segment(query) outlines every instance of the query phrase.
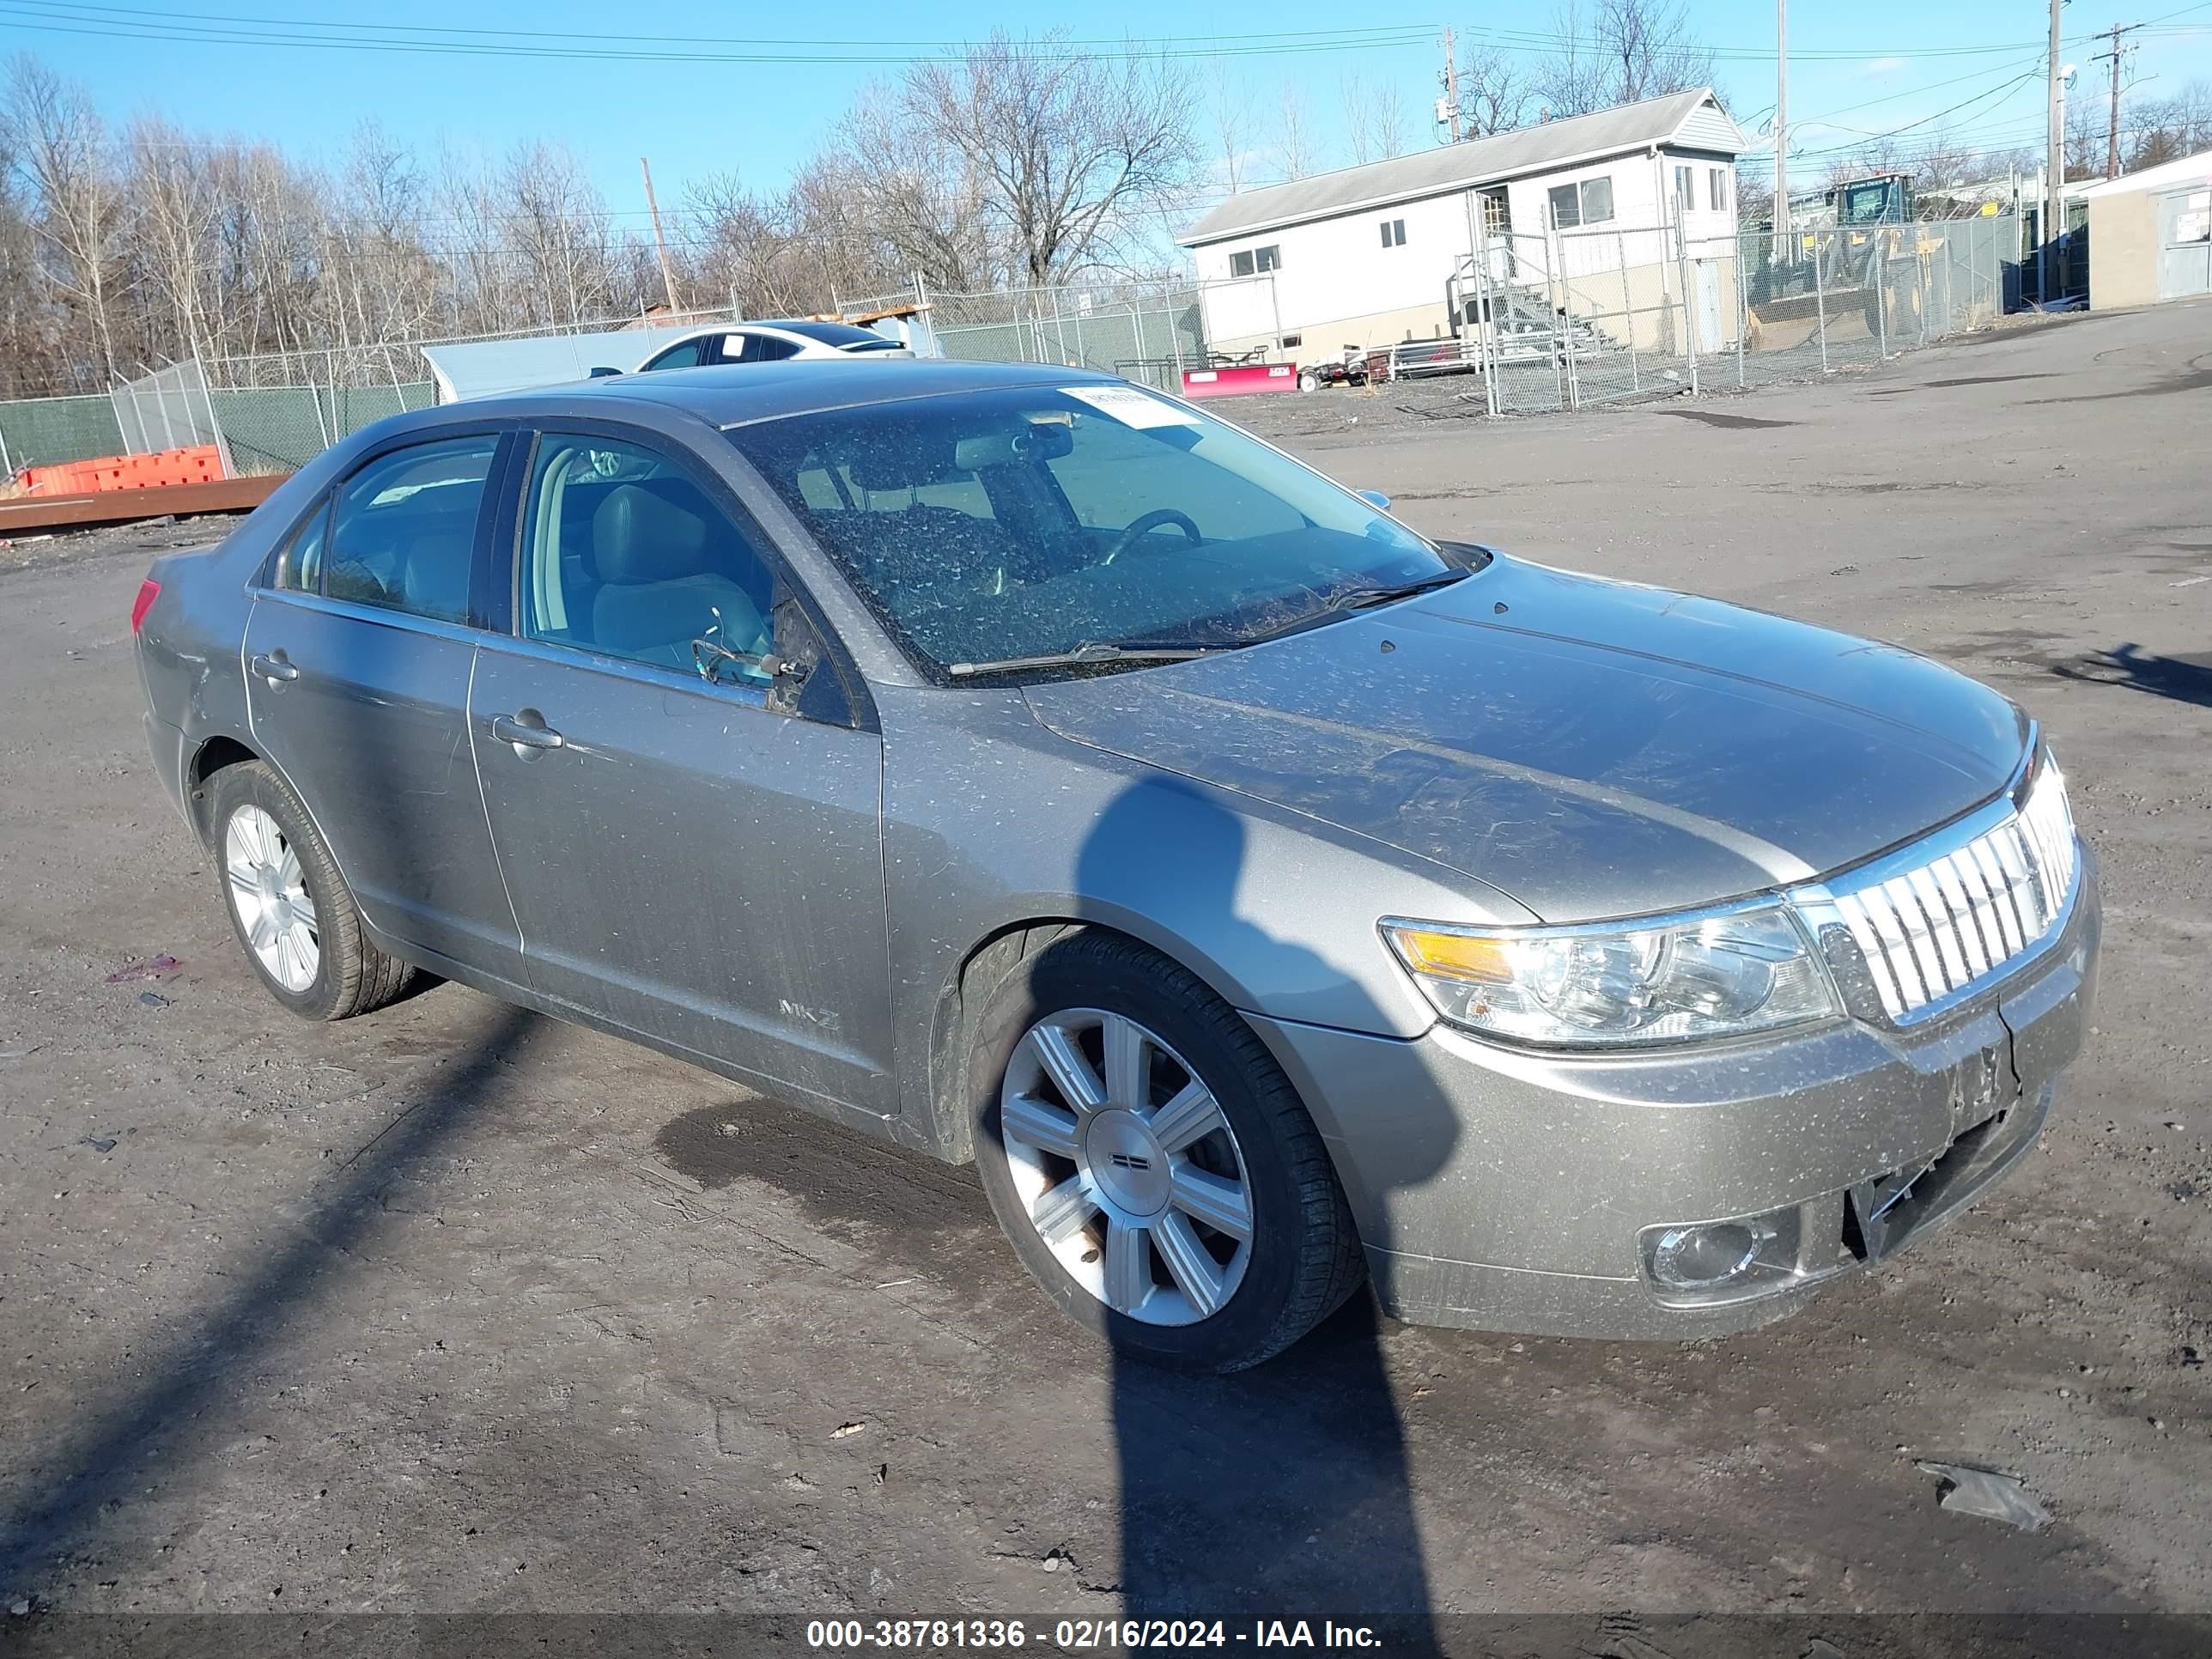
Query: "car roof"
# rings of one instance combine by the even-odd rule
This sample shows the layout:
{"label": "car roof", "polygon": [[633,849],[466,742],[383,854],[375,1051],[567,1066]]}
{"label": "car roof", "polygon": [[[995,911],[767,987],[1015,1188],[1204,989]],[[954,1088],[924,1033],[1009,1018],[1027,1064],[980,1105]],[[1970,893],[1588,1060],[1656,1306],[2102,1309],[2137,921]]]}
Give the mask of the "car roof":
{"label": "car roof", "polygon": [[1096,371],[1047,365],[991,363],[932,359],[882,361],[871,354],[836,362],[803,360],[654,371],[530,390],[438,407],[442,415],[465,409],[485,416],[528,419],[579,413],[590,404],[648,403],[687,412],[719,428],[879,403],[974,391],[1030,386],[1115,383],[1115,377]]}

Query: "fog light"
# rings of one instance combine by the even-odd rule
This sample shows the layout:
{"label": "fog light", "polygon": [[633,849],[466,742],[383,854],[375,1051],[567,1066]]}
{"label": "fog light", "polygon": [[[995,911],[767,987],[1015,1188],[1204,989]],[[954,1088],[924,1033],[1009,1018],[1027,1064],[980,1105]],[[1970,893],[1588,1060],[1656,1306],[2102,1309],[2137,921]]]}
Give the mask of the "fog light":
{"label": "fog light", "polygon": [[1728,1283],[1748,1271],[1759,1260],[1763,1245],[1771,1241],[1771,1232],[1756,1223],[1729,1222],[1711,1224],[1670,1228],[1662,1232],[1653,1246],[1651,1265],[1654,1278],[1671,1289],[1705,1290]]}
{"label": "fog light", "polygon": [[1800,1230],[1800,1211],[1791,1206],[1755,1217],[1648,1228],[1642,1236],[1644,1272],[1660,1301],[1676,1304],[1736,1299],[1779,1287],[1796,1278]]}

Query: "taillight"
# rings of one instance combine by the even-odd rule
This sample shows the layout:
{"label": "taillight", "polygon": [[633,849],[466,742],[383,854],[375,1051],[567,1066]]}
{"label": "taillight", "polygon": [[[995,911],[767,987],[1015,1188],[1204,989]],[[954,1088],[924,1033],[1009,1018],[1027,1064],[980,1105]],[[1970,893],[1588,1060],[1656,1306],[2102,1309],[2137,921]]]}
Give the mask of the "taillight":
{"label": "taillight", "polygon": [[143,580],[131,612],[131,626],[134,635],[139,632],[144,618],[161,592],[160,584],[149,578]]}

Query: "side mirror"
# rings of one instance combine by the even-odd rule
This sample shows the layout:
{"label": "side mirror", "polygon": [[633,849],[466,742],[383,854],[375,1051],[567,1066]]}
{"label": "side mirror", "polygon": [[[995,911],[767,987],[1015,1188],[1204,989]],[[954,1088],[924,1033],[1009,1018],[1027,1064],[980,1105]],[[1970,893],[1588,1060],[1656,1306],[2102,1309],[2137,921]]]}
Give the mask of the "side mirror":
{"label": "side mirror", "polygon": [[1388,511],[1391,504],[1390,498],[1378,491],[1363,488],[1353,492],[1379,511]]}
{"label": "side mirror", "polygon": [[623,372],[612,367],[602,366],[594,366],[588,370],[588,378],[592,380],[619,375]]}

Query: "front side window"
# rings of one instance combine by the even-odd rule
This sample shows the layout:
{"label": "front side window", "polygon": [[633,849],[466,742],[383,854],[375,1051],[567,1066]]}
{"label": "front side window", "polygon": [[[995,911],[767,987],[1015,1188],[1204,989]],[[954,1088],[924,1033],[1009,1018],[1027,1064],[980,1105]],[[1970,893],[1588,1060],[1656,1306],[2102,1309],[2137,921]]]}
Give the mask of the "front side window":
{"label": "front side window", "polygon": [[1062,653],[1084,645],[1231,647],[1343,612],[1346,601],[1379,589],[1449,578],[1459,567],[1363,500],[1230,426],[1135,387],[1102,383],[1065,388],[996,388],[763,422],[734,429],[730,437],[811,531],[912,655],[937,669]]}
{"label": "front side window", "polygon": [[1674,168],[1674,193],[1681,210],[1686,212],[1694,210],[1696,204],[1692,169],[1687,166],[1678,166]]}
{"label": "front side window", "polygon": [[1261,273],[1267,273],[1280,268],[1281,261],[1279,246],[1271,245],[1255,249],[1255,259],[1256,270]]}
{"label": "front side window", "polygon": [[1709,168],[1709,200],[1711,208],[1717,211],[1724,211],[1729,205],[1727,187],[1728,172],[1725,168]]}
{"label": "front side window", "polygon": [[1255,273],[1254,253],[1249,250],[1233,252],[1231,256],[1231,268],[1232,277],[1251,277]]}
{"label": "front side window", "polygon": [[1579,185],[1581,223],[1589,224],[1610,222],[1614,218],[1613,194],[1611,178],[1607,175],[1582,180]]}
{"label": "front side window", "polygon": [[702,362],[709,343],[705,340],[691,340],[678,343],[654,358],[647,366],[647,370],[659,370],[697,367]]}
{"label": "front side window", "polygon": [[1382,246],[1385,248],[1404,246],[1406,240],[1406,230],[1405,221],[1401,218],[1394,220],[1381,222]]}
{"label": "front side window", "polygon": [[526,636],[686,673],[762,683],[756,665],[769,648],[773,578],[749,538],[689,476],[653,450],[602,436],[545,432],[537,444],[525,511],[519,616]]}
{"label": "front side window", "polygon": [[1582,222],[1578,189],[1573,183],[1551,187],[1547,195],[1554,225],[1561,229],[1578,226]]}
{"label": "front side window", "polygon": [[497,434],[478,434],[417,445],[385,453],[364,465],[337,493],[329,536],[325,589],[328,596],[452,623],[466,623],[478,516],[489,470],[500,443]]}

